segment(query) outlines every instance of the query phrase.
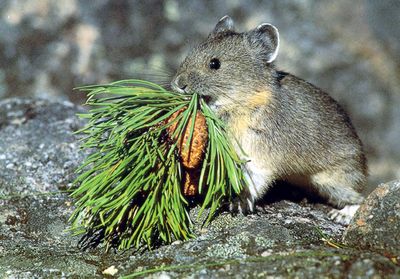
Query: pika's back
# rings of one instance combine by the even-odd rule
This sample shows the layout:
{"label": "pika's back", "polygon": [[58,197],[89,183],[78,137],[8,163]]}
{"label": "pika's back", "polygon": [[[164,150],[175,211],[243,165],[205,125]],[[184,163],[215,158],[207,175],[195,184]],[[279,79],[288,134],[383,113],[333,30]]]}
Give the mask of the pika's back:
{"label": "pika's back", "polygon": [[366,160],[361,142],[347,114],[338,103],[325,92],[311,84],[295,76],[286,73],[278,72],[281,76],[279,80],[278,88],[274,93],[274,113],[264,113],[262,122],[261,129],[267,141],[277,142],[278,154],[292,154],[292,163],[300,165],[306,165],[315,169],[322,169],[328,166],[340,165],[347,160],[352,160],[354,165],[358,165],[359,169],[366,175]]}

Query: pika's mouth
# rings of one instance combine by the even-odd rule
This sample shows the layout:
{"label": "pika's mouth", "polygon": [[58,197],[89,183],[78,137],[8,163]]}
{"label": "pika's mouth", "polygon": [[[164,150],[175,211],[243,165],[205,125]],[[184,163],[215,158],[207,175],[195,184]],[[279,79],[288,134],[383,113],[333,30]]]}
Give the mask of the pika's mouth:
{"label": "pika's mouth", "polygon": [[201,96],[201,97],[206,103],[206,104],[210,105],[210,104],[214,103],[215,100],[210,96]]}
{"label": "pika's mouth", "polygon": [[218,102],[217,98],[214,97],[209,95],[200,95],[200,97],[212,110],[217,111],[221,108],[221,104]]}

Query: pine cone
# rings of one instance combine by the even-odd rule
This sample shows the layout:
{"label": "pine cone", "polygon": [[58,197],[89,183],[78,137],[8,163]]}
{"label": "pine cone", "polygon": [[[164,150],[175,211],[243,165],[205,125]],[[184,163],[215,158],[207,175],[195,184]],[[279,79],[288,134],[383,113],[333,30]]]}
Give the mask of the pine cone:
{"label": "pine cone", "polygon": [[[173,139],[178,142],[179,155],[183,166],[183,194],[186,196],[192,196],[197,195],[201,164],[207,146],[208,136],[208,131],[204,115],[199,111],[197,111],[191,142],[189,143],[188,141],[191,129],[192,117],[190,117],[182,135],[179,140]],[[166,129],[171,140],[179,122],[176,122]],[[186,108],[184,108],[171,115],[166,122],[169,123],[177,118]],[[187,148],[188,144],[190,148]]]}
{"label": "pine cone", "polygon": [[[197,111],[192,138],[190,144],[188,141],[190,134],[191,129],[192,117],[190,117],[186,126],[183,133],[183,136],[179,139],[178,144],[179,154],[181,158],[184,167],[190,169],[194,169],[198,167],[202,161],[205,150],[206,150],[208,138],[208,133],[205,116],[199,111]],[[168,133],[171,138],[177,127],[178,123],[177,121],[167,129]],[[183,112],[186,108],[178,111],[171,115],[167,121],[168,123],[174,120],[179,114]],[[187,148],[188,143],[190,147]]]}

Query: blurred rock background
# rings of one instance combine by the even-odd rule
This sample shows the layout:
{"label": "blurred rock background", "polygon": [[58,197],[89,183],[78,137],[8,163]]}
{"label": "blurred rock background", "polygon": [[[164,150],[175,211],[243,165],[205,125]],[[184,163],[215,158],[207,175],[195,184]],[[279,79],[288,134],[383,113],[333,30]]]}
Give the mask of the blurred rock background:
{"label": "blurred rock background", "polygon": [[220,17],[226,14],[233,16],[240,30],[250,29],[263,22],[270,22],[277,26],[281,35],[281,48],[277,63],[278,67],[301,77],[327,91],[344,106],[351,116],[360,136],[365,144],[370,168],[370,190],[378,183],[400,177],[400,0],[352,0],[323,1],[311,0],[242,1],[192,1],[160,0],[138,1],[103,0],[92,1],[66,0],[2,0],[0,4],[0,99],[12,97],[36,97],[66,100],[81,103],[85,97],[71,90],[77,86],[129,78],[144,78],[166,85],[188,49],[206,37]]}

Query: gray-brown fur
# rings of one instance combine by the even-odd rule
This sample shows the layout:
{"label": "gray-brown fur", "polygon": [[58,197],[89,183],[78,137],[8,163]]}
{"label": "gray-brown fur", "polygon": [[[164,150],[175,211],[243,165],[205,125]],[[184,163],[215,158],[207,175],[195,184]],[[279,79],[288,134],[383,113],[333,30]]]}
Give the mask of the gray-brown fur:
{"label": "gray-brown fur", "polygon": [[[342,108],[327,94],[311,84],[290,74],[277,71],[273,65],[279,46],[279,36],[276,28],[268,24],[263,24],[249,32],[239,33],[234,30],[233,21],[228,17],[223,17],[204,43],[194,48],[181,65],[172,83],[172,87],[178,91],[187,93],[196,92],[205,97],[216,113],[226,121],[232,136],[236,138],[244,150],[249,161],[246,166],[250,183],[249,189],[244,195],[247,203],[240,206],[253,209],[253,202],[264,194],[275,180],[280,179],[307,181],[304,187],[311,187],[334,206],[340,208],[349,204],[359,204],[362,199],[359,193],[365,185],[367,172],[366,161],[361,143],[349,118]],[[210,68],[211,59],[218,59],[220,68]]]}

